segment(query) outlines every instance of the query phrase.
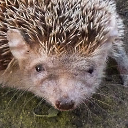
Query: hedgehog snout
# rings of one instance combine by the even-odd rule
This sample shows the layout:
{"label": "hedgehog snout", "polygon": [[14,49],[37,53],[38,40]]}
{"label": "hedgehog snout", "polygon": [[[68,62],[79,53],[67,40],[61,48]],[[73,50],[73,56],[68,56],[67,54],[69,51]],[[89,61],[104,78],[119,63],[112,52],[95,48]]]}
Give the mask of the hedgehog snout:
{"label": "hedgehog snout", "polygon": [[60,100],[56,100],[55,105],[57,109],[64,111],[70,110],[74,109],[75,102],[72,100],[70,100],[63,98],[58,99]]}

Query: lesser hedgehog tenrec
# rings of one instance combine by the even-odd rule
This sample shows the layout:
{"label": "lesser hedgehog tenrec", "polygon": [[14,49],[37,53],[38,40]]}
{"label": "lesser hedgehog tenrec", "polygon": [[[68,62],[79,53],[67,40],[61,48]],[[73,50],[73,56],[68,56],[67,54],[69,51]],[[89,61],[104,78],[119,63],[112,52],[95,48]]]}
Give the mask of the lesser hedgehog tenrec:
{"label": "lesser hedgehog tenrec", "polygon": [[109,56],[113,58],[117,61],[119,71],[124,81],[124,85],[127,85],[128,61],[126,54],[123,47],[123,42],[122,40],[124,32],[123,22],[117,13],[114,1],[106,0],[0,0],[0,74],[0,82],[3,86],[7,86],[29,91],[33,92],[36,95],[46,99],[51,104],[56,108],[60,110],[70,110],[75,108],[94,93],[99,86],[106,65],[107,59]]}

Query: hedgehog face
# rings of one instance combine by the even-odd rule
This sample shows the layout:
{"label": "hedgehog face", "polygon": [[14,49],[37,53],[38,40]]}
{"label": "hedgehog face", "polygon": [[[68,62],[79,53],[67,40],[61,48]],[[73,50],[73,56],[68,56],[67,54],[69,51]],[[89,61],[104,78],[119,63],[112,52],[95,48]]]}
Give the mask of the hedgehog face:
{"label": "hedgehog face", "polygon": [[81,58],[77,55],[65,55],[63,56],[58,58],[53,56],[47,57],[44,59],[41,55],[40,57],[36,59],[34,63],[32,61],[32,66],[29,66],[31,71],[27,71],[29,72],[24,74],[31,74],[31,79],[34,85],[33,91],[35,94],[45,98],[48,101],[56,108],[60,110],[69,110],[74,108],[77,106],[86,99],[88,99],[93,92],[94,94],[95,89],[98,87],[99,81],[97,68],[95,62],[82,57]]}
{"label": "hedgehog face", "polygon": [[20,69],[20,70],[23,74],[21,75],[25,76],[26,88],[36,94],[36,95],[44,98],[51,104],[56,108],[60,110],[70,110],[75,108],[80,104],[89,98],[96,90],[101,80],[101,76],[103,76],[103,70],[105,66],[105,62],[107,57],[108,51],[111,47],[111,43],[105,43],[90,56],[81,56],[80,54],[74,53],[64,53],[61,55],[48,55],[43,52],[40,49],[40,52],[36,52],[30,49],[25,42],[23,38],[18,30],[10,30],[8,33],[7,37],[9,41],[9,43],[10,49],[13,55],[18,61]]}

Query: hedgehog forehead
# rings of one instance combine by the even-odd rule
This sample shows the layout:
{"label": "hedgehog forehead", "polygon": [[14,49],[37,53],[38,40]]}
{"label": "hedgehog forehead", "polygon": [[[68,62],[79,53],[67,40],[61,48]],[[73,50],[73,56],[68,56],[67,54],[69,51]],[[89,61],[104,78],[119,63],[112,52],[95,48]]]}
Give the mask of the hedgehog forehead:
{"label": "hedgehog forehead", "polygon": [[29,65],[28,67],[35,67],[35,66],[40,64],[44,65],[44,67],[46,66],[48,68],[57,68],[72,69],[81,69],[81,70],[87,67],[89,67],[95,65],[95,62],[93,61],[88,57],[79,55],[80,54],[64,54],[59,56],[53,55],[48,55],[43,53],[41,54],[42,53],[38,54],[37,56],[37,53],[35,57],[34,54],[32,57],[30,54],[30,58],[27,59],[27,61],[23,61]]}

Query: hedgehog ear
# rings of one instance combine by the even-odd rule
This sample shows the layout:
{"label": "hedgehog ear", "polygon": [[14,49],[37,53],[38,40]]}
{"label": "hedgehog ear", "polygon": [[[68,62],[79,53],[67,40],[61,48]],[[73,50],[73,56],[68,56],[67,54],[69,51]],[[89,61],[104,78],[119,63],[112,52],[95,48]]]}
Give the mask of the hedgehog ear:
{"label": "hedgehog ear", "polygon": [[111,51],[112,47],[112,42],[105,42],[105,43],[101,45],[101,46],[96,49],[92,55],[91,59],[94,61],[96,61],[94,62],[98,65],[104,65],[104,63],[106,63],[108,55],[109,55],[109,52],[107,51]]}
{"label": "hedgehog ear", "polygon": [[110,41],[115,40],[115,39],[118,35],[119,34],[118,31],[117,26],[116,22],[117,24],[116,19],[113,15],[113,17],[111,17],[111,20],[109,24],[110,30],[109,35],[108,35],[110,39],[108,40]]}
{"label": "hedgehog ear", "polygon": [[24,36],[22,36],[20,31],[16,29],[12,29],[8,30],[7,34],[7,38],[9,42],[8,43],[11,51],[14,57],[19,60],[24,59],[25,59],[28,52],[29,52],[29,48],[26,43],[23,37]]}

